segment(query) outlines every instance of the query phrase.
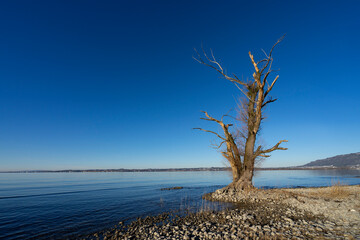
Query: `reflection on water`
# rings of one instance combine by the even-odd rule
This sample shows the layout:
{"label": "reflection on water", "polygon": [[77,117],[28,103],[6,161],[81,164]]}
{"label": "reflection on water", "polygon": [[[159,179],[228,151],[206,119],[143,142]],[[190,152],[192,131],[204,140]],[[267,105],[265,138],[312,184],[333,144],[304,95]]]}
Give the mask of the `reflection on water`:
{"label": "reflection on water", "polygon": [[[114,225],[121,220],[130,220],[140,216],[155,214],[173,209],[185,209],[196,210],[225,207],[224,205],[206,202],[200,198],[205,193],[213,191],[230,183],[231,175],[227,172],[149,172],[147,173],[36,173],[0,174],[0,239],[27,239],[34,238],[38,239],[61,238],[88,233],[110,227]],[[256,187],[268,188],[279,187],[315,186],[329,186],[333,183],[354,184],[360,184],[360,170],[283,170],[281,171],[259,171],[255,173],[254,183]],[[183,186],[181,190],[163,191],[159,189],[174,186]]]}

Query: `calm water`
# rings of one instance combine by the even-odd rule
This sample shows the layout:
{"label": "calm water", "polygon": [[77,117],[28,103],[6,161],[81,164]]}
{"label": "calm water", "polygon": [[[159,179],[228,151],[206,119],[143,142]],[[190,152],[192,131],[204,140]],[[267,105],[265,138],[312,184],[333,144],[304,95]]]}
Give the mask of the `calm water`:
{"label": "calm water", "polygon": [[[156,173],[27,173],[0,174],[0,239],[25,239],[72,238],[108,228],[123,220],[131,220],[137,217],[161,212],[173,209],[195,209],[208,204],[201,199],[201,195],[227,185],[232,180],[229,172],[158,172]],[[328,186],[339,181],[345,184],[360,184],[360,170],[300,170],[296,171],[256,171],[254,182],[255,186],[264,188],[281,187],[314,186]],[[160,191],[162,187],[184,186],[182,190]]]}

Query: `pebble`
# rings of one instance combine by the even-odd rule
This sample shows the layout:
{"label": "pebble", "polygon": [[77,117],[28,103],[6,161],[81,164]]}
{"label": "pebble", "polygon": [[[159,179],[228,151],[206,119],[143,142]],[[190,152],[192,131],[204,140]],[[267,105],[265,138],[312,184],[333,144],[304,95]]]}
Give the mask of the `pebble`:
{"label": "pebble", "polygon": [[[342,204],[331,200],[323,201],[318,205],[305,205],[308,203],[314,204],[313,199],[302,198],[305,204],[298,200],[287,196],[278,196],[278,199],[274,199],[265,192],[256,193],[246,201],[243,196],[229,196],[242,204],[233,209],[229,209],[217,212],[211,212],[191,213],[182,217],[175,216],[169,217],[170,214],[161,214],[157,216],[139,219],[127,225],[122,222],[116,228],[109,230],[107,234],[96,233],[85,238],[86,239],[175,239],[291,239],[317,239],[321,238],[334,239],[343,239],[346,233],[350,239],[360,239],[360,230],[358,222],[359,218],[358,214],[352,214],[355,210],[348,203],[344,212],[351,214],[335,218],[331,211],[326,212],[318,210],[334,204]],[[212,194],[215,199],[229,199],[228,195],[221,198],[222,191],[218,190]],[[355,204],[359,204],[359,201],[351,200]],[[343,204],[336,211],[343,208]]]}

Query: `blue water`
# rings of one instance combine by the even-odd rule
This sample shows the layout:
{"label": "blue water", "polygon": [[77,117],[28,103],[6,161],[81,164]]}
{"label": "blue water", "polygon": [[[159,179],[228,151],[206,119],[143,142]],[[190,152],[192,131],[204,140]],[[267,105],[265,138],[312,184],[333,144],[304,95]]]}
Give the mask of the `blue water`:
{"label": "blue water", "polygon": [[[151,173],[0,173],[0,239],[54,239],[73,238],[112,227],[120,221],[132,220],[140,216],[158,213],[174,209],[197,209],[209,204],[200,198],[205,193],[213,191],[230,183],[231,177],[230,172],[155,172]],[[255,186],[264,188],[281,187],[316,186],[329,186],[339,181],[344,184],[360,184],[360,170],[300,170],[296,171],[256,171],[254,181]],[[161,191],[160,188],[182,186],[182,190]],[[222,207],[216,204],[211,207]]]}

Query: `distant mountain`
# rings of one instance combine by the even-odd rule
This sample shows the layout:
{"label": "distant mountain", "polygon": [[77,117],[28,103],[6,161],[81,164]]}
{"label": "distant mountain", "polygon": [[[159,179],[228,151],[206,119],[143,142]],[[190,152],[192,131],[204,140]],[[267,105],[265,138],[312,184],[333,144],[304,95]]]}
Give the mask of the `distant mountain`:
{"label": "distant mountain", "polygon": [[353,153],[341,155],[339,155],[332,157],[327,158],[314,161],[311,162],[300,167],[323,167],[328,166],[341,167],[345,167],[360,166],[360,152],[358,153]]}

